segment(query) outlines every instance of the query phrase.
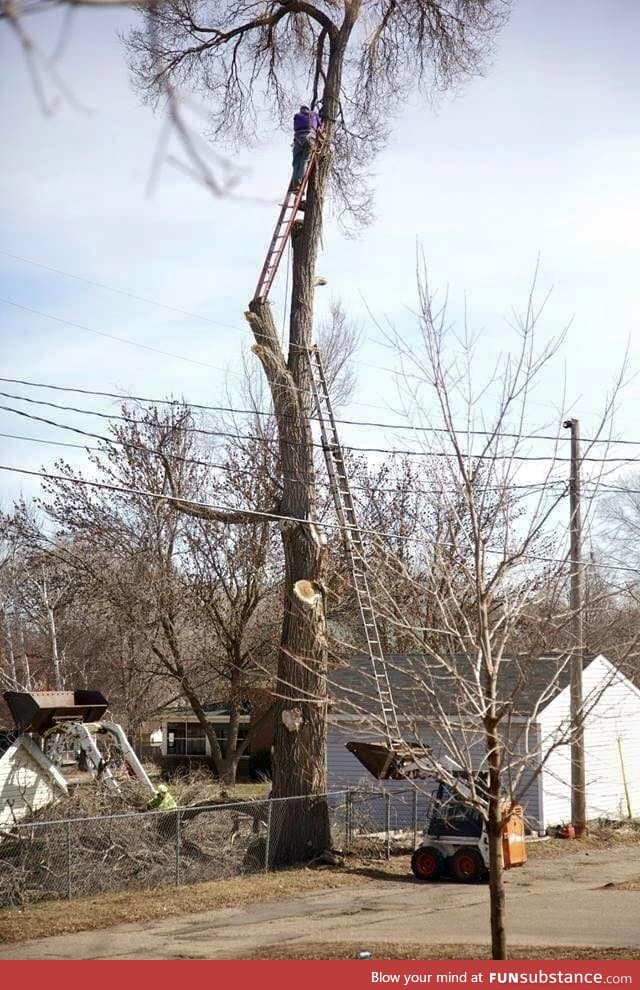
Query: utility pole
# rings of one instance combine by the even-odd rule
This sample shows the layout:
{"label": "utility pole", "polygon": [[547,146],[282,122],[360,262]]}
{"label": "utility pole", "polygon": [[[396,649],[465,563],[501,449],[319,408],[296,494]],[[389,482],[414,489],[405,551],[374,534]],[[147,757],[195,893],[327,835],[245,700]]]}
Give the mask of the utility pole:
{"label": "utility pole", "polygon": [[581,838],[586,835],[586,799],[584,729],[582,712],[583,696],[582,674],[583,670],[584,639],[583,620],[584,592],[584,579],[582,567],[581,475],[579,421],[573,418],[563,422],[563,427],[571,431],[570,516],[570,548],[571,570],[570,604],[572,615],[573,649],[570,664],[571,772],[571,811],[576,837]]}

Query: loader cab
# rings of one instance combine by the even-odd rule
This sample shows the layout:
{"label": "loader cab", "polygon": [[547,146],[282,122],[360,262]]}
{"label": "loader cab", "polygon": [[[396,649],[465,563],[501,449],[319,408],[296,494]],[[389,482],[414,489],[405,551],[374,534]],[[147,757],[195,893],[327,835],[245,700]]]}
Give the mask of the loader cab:
{"label": "loader cab", "polygon": [[443,780],[439,780],[425,834],[432,838],[453,841],[461,838],[478,839],[483,835],[484,825],[480,813],[463,797],[468,793],[470,797],[474,790],[478,797],[486,797],[489,784],[487,774],[482,772],[475,774],[472,782],[468,773],[463,770],[458,770],[454,774],[457,784],[455,789]]}
{"label": "loader cab", "polygon": [[[483,832],[483,821],[479,812],[454,793],[449,785],[443,781],[439,781],[426,833],[430,837],[437,839],[480,838]],[[484,781],[476,780],[476,788],[481,789]]]}

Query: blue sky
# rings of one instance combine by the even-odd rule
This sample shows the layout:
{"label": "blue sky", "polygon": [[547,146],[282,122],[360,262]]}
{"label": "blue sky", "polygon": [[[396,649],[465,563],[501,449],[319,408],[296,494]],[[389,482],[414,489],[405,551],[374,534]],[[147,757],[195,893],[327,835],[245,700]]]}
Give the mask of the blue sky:
{"label": "blue sky", "polygon": [[[505,317],[524,302],[538,254],[541,259],[541,289],[553,288],[543,324],[549,334],[573,320],[567,341],[534,411],[540,422],[555,414],[566,374],[568,402],[588,433],[629,342],[632,371],[640,369],[638,275],[640,136],[638,131],[640,7],[631,0],[520,0],[484,74],[432,106],[414,103],[394,120],[388,148],[373,165],[377,220],[358,240],[348,240],[328,222],[318,270],[330,280],[319,310],[338,297],[364,330],[353,416],[377,419],[402,404],[388,369],[394,360],[376,323],[389,320],[414,339],[416,242],[422,244],[434,284],[449,289],[453,315],[461,315],[466,299],[472,323],[485,331],[482,360],[513,344]],[[0,31],[0,119],[5,139],[0,164],[0,297],[39,311],[203,362],[207,367],[168,358],[108,340],[0,302],[3,376],[67,385],[155,395],[182,394],[197,402],[220,402],[237,383],[242,349],[250,345],[242,314],[255,285],[276,213],[276,206],[218,200],[166,165],[150,198],[145,191],[161,122],[133,91],[118,35],[134,20],[127,11],[78,11],[58,69],[87,113],[62,104],[50,117],[40,111],[13,35]],[[239,161],[252,169],[242,191],[277,203],[289,176],[289,136],[272,134],[254,150],[239,153]],[[105,291],[9,258],[6,252],[237,327],[229,329]],[[3,463],[36,468],[64,451],[0,438]],[[617,425],[618,435],[640,440],[637,418],[638,384],[633,382],[624,393]],[[54,49],[61,18],[57,12],[27,25],[47,52]],[[56,432],[0,411],[0,431],[52,438]],[[399,437],[351,428],[345,441],[394,445]],[[1,476],[0,499],[34,486]],[[284,271],[272,297],[278,321],[283,313]],[[86,400],[76,403],[108,410],[109,404]]]}

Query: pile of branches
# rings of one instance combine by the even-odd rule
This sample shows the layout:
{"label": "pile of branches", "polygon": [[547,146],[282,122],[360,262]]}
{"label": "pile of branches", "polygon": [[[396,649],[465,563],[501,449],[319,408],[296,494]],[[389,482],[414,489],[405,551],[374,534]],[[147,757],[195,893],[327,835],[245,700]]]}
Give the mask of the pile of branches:
{"label": "pile of branches", "polygon": [[[70,797],[34,814],[29,821],[0,831],[0,906],[17,905],[40,900],[90,896],[103,892],[145,888],[228,877],[264,868],[266,849],[266,802],[244,802],[231,805],[216,805],[208,800],[174,811],[141,814],[146,808],[147,795],[134,782],[119,795],[99,789],[80,788]],[[180,805],[187,793],[176,793]],[[185,791],[195,785],[187,783]]]}

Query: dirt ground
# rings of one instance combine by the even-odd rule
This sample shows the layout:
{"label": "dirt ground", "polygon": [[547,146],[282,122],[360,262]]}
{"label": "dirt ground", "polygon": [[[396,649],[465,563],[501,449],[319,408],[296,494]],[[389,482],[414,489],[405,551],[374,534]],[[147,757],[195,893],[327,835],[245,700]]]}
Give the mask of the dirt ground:
{"label": "dirt ground", "polygon": [[[352,958],[364,950],[379,958],[480,958],[488,952],[488,891],[486,885],[420,884],[408,874],[408,857],[399,857],[390,863],[357,863],[321,871],[299,870],[137,895],[136,907],[130,895],[103,897],[97,903],[77,902],[42,905],[21,912],[7,911],[0,913],[0,932],[5,941],[0,958]],[[530,845],[531,857],[525,868],[509,872],[506,879],[511,951],[513,958],[640,958],[640,845],[631,834],[583,843],[551,842]],[[49,932],[66,930],[81,916],[96,930],[19,942]],[[135,921],[105,928],[110,919]]]}

